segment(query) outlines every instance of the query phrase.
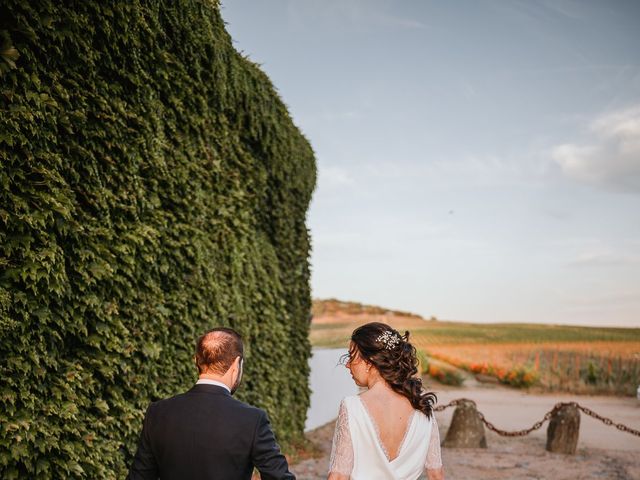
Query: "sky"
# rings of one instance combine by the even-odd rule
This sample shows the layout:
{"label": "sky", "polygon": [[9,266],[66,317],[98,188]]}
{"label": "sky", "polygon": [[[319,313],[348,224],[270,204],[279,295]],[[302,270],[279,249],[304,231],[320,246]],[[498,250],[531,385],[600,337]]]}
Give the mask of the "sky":
{"label": "sky", "polygon": [[427,318],[475,322],[519,322],[640,327],[640,1],[342,0],[223,0],[221,11],[236,48],[268,74],[296,124],[310,141],[317,158],[318,184],[306,219],[312,236],[311,281],[313,298],[337,298],[419,313]]}

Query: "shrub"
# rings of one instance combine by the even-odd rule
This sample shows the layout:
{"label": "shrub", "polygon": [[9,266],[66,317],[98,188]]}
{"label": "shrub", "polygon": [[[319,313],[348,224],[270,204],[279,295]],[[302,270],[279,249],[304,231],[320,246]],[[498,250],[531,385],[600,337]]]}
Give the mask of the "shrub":
{"label": "shrub", "polygon": [[416,349],[416,353],[418,361],[418,374],[421,376],[428,373],[429,369],[429,361],[428,357],[422,349]]}
{"label": "shrub", "polygon": [[437,380],[441,383],[448,385],[459,386],[463,384],[464,378],[461,374],[454,370],[449,368],[441,368],[434,365],[430,363],[428,372],[431,377]]}
{"label": "shrub", "polygon": [[232,325],[244,336],[247,348],[245,380],[240,397],[268,410],[280,441],[293,441],[302,434],[308,403],[309,238],[304,219],[315,181],[315,163],[310,145],[294,125],[266,75],[233,49],[216,3],[191,0],[111,2],[3,2],[0,18],[0,267],[0,478],[123,478],[134,449],[147,403],[186,390],[195,380],[192,352],[197,335],[215,325]]}
{"label": "shrub", "polygon": [[537,373],[525,367],[519,366],[506,372],[502,372],[498,377],[501,382],[518,388],[526,388],[532,386],[538,382],[539,378]]}

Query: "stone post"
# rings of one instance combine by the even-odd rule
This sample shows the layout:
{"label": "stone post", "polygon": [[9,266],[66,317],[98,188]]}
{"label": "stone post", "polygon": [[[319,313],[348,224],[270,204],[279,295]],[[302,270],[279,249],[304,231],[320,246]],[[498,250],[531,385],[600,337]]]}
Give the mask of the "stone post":
{"label": "stone post", "polygon": [[442,444],[443,447],[460,448],[487,448],[487,444],[484,430],[484,426],[476,408],[472,402],[468,401],[464,401],[455,408],[451,423],[444,440]]}
{"label": "stone post", "polygon": [[579,435],[580,417],[580,413],[577,407],[573,405],[564,405],[552,415],[547,431],[547,437],[546,450],[554,453],[575,454]]}

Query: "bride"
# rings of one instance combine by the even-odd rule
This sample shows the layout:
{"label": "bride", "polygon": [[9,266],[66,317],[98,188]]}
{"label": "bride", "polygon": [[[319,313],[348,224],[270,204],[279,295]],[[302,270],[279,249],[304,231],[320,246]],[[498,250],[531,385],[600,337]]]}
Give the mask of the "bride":
{"label": "bride", "polygon": [[383,323],[373,322],[359,327],[353,332],[346,357],[346,364],[357,386],[368,388],[363,394],[344,398],[340,406],[333,442],[328,480],[364,479],[369,480],[417,480],[425,471],[429,480],[444,480],[440,448],[439,433],[432,407],[436,400],[436,394],[423,391],[421,378],[415,376],[417,372],[416,349],[408,342],[409,332],[402,336],[394,329]]}

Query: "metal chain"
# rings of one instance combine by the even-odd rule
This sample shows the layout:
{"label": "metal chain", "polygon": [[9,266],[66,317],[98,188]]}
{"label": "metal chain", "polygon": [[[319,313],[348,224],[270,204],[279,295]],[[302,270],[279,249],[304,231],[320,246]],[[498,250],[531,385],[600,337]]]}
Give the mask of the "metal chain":
{"label": "metal chain", "polygon": [[629,427],[625,425],[613,422],[611,419],[601,416],[586,407],[580,405],[575,402],[571,402],[568,404],[574,405],[586,414],[601,421],[607,425],[611,425],[615,426],[618,430],[630,433],[636,436],[640,436],[640,431]]}
{"label": "metal chain", "polygon": [[487,420],[481,412],[477,410],[477,406],[476,402],[470,399],[461,398],[453,400],[446,405],[437,406],[433,410],[437,412],[442,411],[452,406],[456,406],[462,403],[467,402],[472,403],[476,409],[480,418],[485,425],[491,430],[502,436],[507,436],[511,437],[524,436],[538,429],[556,413],[560,409],[565,406],[574,406],[582,411],[586,414],[601,421],[606,425],[614,425],[618,430],[633,434],[640,437],[640,431],[631,428],[622,424],[615,423],[610,419],[601,416],[589,409],[574,402],[565,402],[557,403],[550,411],[546,413],[542,420],[535,423],[531,428],[523,430],[510,432],[499,429]]}

